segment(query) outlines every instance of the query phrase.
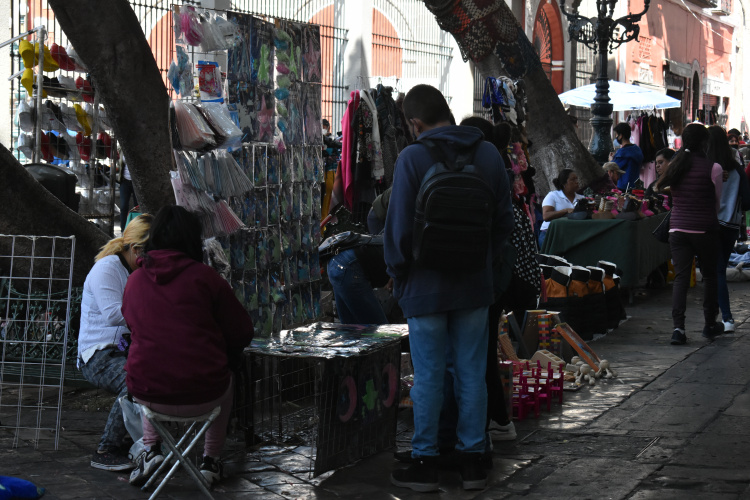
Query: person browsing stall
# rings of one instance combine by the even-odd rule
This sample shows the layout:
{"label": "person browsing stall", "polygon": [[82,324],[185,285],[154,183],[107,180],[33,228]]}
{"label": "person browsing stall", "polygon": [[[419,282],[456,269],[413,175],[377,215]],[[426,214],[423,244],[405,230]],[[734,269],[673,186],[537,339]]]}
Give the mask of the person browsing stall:
{"label": "person browsing stall", "polygon": [[553,181],[556,190],[549,192],[545,197],[542,203],[542,212],[544,221],[541,227],[539,239],[539,249],[543,247],[544,240],[551,221],[561,218],[574,211],[575,205],[578,200],[584,198],[584,196],[576,193],[579,187],[579,179],[577,174],[571,169],[563,169]]}
{"label": "person browsing stall", "polygon": [[631,131],[630,124],[622,122],[616,125],[613,130],[615,139],[621,147],[614,153],[610,153],[610,160],[615,162],[624,173],[618,180],[617,185],[618,189],[624,191],[635,186],[636,181],[640,178],[640,170],[644,158],[641,150],[637,145],[630,143]]}
{"label": "person browsing stall", "polygon": [[124,368],[126,360],[125,354],[126,340],[130,333],[121,310],[123,295],[130,274],[139,267],[138,259],[148,238],[152,217],[148,214],[142,214],[131,221],[121,236],[110,240],[95,258],[95,263],[85,280],[81,305],[81,319],[78,343],[78,367],[87,381],[97,387],[118,395],[111,409],[96,452],[92,456],[90,465],[98,469],[114,471],[131,470],[134,466],[124,446],[127,433],[119,399],[127,394],[126,375]]}
{"label": "person browsing stall", "polygon": [[[494,145],[483,141],[482,133],[478,129],[451,125],[451,111],[440,90],[428,85],[417,85],[408,92],[403,103],[404,114],[412,135],[419,138],[417,142],[405,148],[398,157],[384,233],[384,248],[388,274],[393,278],[393,296],[398,300],[409,325],[409,337],[415,380],[411,393],[414,404],[414,431],[412,441],[412,456],[416,462],[406,469],[394,470],[391,475],[392,484],[422,492],[439,490],[439,478],[437,469],[439,421],[447,366],[454,367],[454,389],[459,405],[456,450],[462,454],[461,478],[465,489],[485,488],[487,476],[480,460],[485,448],[485,429],[487,410],[487,391],[485,381],[488,334],[488,308],[493,302],[492,258],[497,255],[513,228],[513,215],[510,199],[510,188],[501,157]],[[447,162],[454,162],[460,153],[471,150],[473,166],[492,194],[494,207],[492,220],[488,221],[490,239],[483,268],[477,271],[457,271],[457,267],[468,267],[466,262],[447,263],[439,269],[414,259],[415,218],[418,194],[424,178],[434,164],[433,151],[422,141],[430,141]]]}

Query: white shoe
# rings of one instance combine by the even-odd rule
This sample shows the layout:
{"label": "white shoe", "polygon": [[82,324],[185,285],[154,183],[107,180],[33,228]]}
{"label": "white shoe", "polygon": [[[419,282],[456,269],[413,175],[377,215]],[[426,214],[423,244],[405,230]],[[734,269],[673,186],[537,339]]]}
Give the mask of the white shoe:
{"label": "white shoe", "polygon": [[491,437],[493,441],[508,441],[516,439],[517,435],[514,425],[512,421],[505,425],[501,425],[496,423],[497,422],[492,421],[489,428],[489,432]]}
{"label": "white shoe", "polygon": [[723,321],[724,329],[724,333],[728,333],[736,331],[735,330],[734,319],[730,319],[726,321]]}

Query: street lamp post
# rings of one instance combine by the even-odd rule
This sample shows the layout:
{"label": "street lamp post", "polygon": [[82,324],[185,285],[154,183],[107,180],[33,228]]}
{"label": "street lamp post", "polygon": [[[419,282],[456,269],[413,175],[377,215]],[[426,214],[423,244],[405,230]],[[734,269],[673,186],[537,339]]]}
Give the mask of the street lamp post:
{"label": "street lamp post", "polygon": [[583,43],[599,55],[599,71],[597,76],[595,102],[591,107],[593,135],[588,149],[596,160],[602,163],[609,161],[609,155],[612,150],[612,140],[610,134],[613,121],[611,117],[613,110],[609,95],[607,55],[624,43],[638,38],[640,28],[638,23],[643,15],[648,11],[650,0],[644,0],[644,11],[638,14],[629,14],[618,19],[613,19],[614,10],[617,0],[596,0],[598,17],[587,18],[579,15],[574,7],[570,13],[566,11],[565,0],[560,0],[560,9],[569,21],[568,31],[570,39]]}

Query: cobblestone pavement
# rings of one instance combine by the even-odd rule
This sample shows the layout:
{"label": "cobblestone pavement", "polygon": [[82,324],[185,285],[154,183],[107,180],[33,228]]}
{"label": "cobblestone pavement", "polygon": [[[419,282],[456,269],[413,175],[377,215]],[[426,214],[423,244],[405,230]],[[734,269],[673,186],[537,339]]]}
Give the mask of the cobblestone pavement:
{"label": "cobblestone pavement", "polygon": [[[702,340],[701,285],[691,290],[688,299],[688,345],[671,347],[670,289],[637,289],[632,304],[626,308],[629,318],[615,331],[590,343],[594,350],[616,368],[619,377],[573,392],[566,392],[564,405],[553,405],[551,412],[516,423],[518,439],[496,444],[488,488],[480,492],[463,492],[457,472],[442,473],[440,494],[420,494],[390,485],[389,474],[397,465],[391,449],[319,478],[311,479],[307,448],[266,450],[262,453],[245,448],[241,436],[232,436],[226,450],[226,462],[232,475],[213,491],[216,499],[254,498],[357,499],[477,498],[482,499],[542,498],[565,499],[607,498],[618,499],[750,499],[750,342],[746,323],[750,316],[750,283],[729,283],[737,332],[709,343]],[[54,451],[52,436],[43,436],[36,450],[23,433],[18,447],[13,448],[13,435],[7,430],[0,431],[0,474],[21,477],[46,488],[48,499],[94,498],[139,499],[149,496],[128,484],[126,474],[100,471],[89,467],[90,454],[96,446],[108,408],[98,412],[64,409],[59,450]],[[163,493],[163,498],[188,499],[203,497],[184,473],[178,473]],[[402,411],[399,423],[398,447],[409,447],[410,411]]]}

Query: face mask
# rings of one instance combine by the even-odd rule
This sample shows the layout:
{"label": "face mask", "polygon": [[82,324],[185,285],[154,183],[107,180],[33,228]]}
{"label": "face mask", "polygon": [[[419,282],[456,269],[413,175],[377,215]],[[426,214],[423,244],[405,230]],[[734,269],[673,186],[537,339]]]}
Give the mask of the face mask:
{"label": "face mask", "polygon": [[615,138],[613,141],[613,143],[615,147],[619,147],[619,141]]}
{"label": "face mask", "polygon": [[328,135],[328,129],[324,128],[322,128],[322,133],[324,136]]}

